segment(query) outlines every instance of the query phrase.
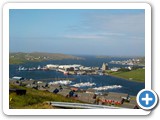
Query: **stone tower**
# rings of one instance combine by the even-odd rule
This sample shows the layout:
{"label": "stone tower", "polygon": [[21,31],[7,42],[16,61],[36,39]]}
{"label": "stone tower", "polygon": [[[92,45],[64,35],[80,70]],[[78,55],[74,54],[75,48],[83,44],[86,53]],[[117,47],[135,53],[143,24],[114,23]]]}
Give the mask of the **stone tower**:
{"label": "stone tower", "polygon": [[102,66],[102,71],[108,70],[108,64],[107,63],[103,63]]}

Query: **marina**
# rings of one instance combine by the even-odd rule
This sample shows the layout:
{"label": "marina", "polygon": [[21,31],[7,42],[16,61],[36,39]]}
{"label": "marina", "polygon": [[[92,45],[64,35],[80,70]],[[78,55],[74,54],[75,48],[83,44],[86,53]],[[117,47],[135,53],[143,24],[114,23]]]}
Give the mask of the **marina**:
{"label": "marina", "polygon": [[[103,92],[113,92],[124,93],[136,96],[139,91],[145,87],[145,84],[143,83],[126,80],[122,78],[114,77],[109,75],[99,74],[69,74],[67,75],[62,72],[61,72],[56,69],[52,69],[44,70],[40,69],[40,67],[43,68],[48,65],[53,65],[57,67],[58,67],[58,65],[68,65],[79,65],[88,67],[92,68],[101,68],[104,62],[109,64],[108,65],[108,69],[110,69],[114,67],[122,67],[122,65],[115,64],[110,64],[109,62],[113,60],[127,60],[127,58],[121,59],[123,58],[108,58],[100,59],[92,57],[86,57],[85,60],[64,60],[37,62],[33,62],[17,65],[10,65],[10,78],[12,78],[16,76],[19,76],[24,78],[28,80],[31,80],[42,81],[46,83],[51,83],[55,84],[57,82],[65,83],[65,82],[70,86],[74,86],[85,89],[86,90],[91,88],[92,89],[94,88],[98,90],[96,91]],[[38,68],[39,66],[39,69],[33,70],[20,70],[19,72],[18,68],[21,66],[25,68]],[[102,70],[100,69],[99,69],[98,72]]]}

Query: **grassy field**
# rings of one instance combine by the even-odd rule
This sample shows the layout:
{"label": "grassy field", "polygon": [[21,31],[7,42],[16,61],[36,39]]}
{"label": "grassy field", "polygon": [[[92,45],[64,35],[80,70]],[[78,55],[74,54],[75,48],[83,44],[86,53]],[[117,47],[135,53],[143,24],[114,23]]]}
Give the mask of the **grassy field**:
{"label": "grassy field", "polygon": [[26,95],[16,95],[16,93],[10,93],[9,96],[10,101],[9,104],[9,108],[12,109],[53,109],[53,107],[47,104],[46,105],[46,101],[50,101],[65,102],[81,102],[79,101],[71,98],[67,98],[61,95],[55,94],[45,91],[36,90],[31,88],[27,88],[14,85],[10,85],[10,88],[15,88],[26,89],[27,91]]}
{"label": "grassy field", "polygon": [[145,69],[136,69],[138,70],[134,70],[125,72],[119,71],[121,72],[111,72],[108,74],[116,77],[118,77],[123,78],[129,80],[140,82],[145,82]]}

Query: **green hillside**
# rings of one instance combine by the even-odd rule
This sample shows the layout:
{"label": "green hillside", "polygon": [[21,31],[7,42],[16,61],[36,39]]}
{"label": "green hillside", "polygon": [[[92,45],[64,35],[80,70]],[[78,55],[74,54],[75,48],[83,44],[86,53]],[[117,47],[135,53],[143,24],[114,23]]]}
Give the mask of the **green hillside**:
{"label": "green hillside", "polygon": [[35,90],[37,89],[23,87],[14,85],[10,85],[10,88],[13,88],[26,89],[27,92],[26,95],[16,95],[16,93],[10,93],[9,96],[10,101],[9,104],[9,108],[12,109],[53,109],[53,107],[47,104],[46,105],[46,101],[50,101],[63,102],[81,102],[79,101],[71,98],[67,98],[63,96],[58,94],[54,94],[47,91]]}
{"label": "green hillside", "polygon": [[128,71],[124,72],[124,71],[115,72],[111,72],[110,75],[117,77],[118,77],[130,80],[141,82],[145,82],[145,69],[138,69],[136,70]]}
{"label": "green hillside", "polygon": [[25,53],[20,52],[16,53],[10,53],[9,58],[9,63],[12,64],[21,64],[27,62],[37,62],[51,60],[57,60],[70,59],[74,59],[76,60],[83,59],[83,58],[75,56],[63,54],[55,53],[42,53],[38,52],[30,53]]}

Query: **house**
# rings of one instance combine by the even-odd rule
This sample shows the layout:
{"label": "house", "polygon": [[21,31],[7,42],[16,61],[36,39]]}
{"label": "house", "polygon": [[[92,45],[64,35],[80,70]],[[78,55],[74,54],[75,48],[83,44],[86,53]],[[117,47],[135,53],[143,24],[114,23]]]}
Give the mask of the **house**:
{"label": "house", "polygon": [[38,84],[39,89],[40,88],[44,88],[48,86],[48,84],[43,82],[39,83]]}
{"label": "house", "polygon": [[123,104],[124,100],[124,99],[120,97],[106,96],[102,96],[100,99],[101,102],[103,103],[115,105],[119,105]]}
{"label": "house", "polygon": [[23,85],[27,85],[25,86],[31,88],[36,88],[37,86],[37,81],[33,80],[24,80],[23,83]]}
{"label": "house", "polygon": [[22,77],[15,76],[11,78],[14,80],[24,80],[24,78]]}
{"label": "house", "polygon": [[10,79],[9,82],[11,84],[20,85],[21,83],[21,81],[20,80],[16,80]]}
{"label": "house", "polygon": [[116,72],[121,68],[113,67],[115,68],[111,68],[111,71]]}
{"label": "house", "polygon": [[46,64],[46,68],[50,69],[53,70],[51,69],[56,69],[60,66],[58,65],[48,64],[47,66]]}
{"label": "house", "polygon": [[78,90],[79,92],[79,88],[75,87],[74,87],[69,88],[73,91],[77,92]]}
{"label": "house", "polygon": [[120,93],[109,92],[108,95],[104,96],[103,95],[100,99],[102,103],[111,104],[115,105],[119,105],[123,104],[123,102],[130,96],[128,94]]}
{"label": "house", "polygon": [[88,88],[86,91],[86,93],[95,93],[95,90],[91,88]]}

